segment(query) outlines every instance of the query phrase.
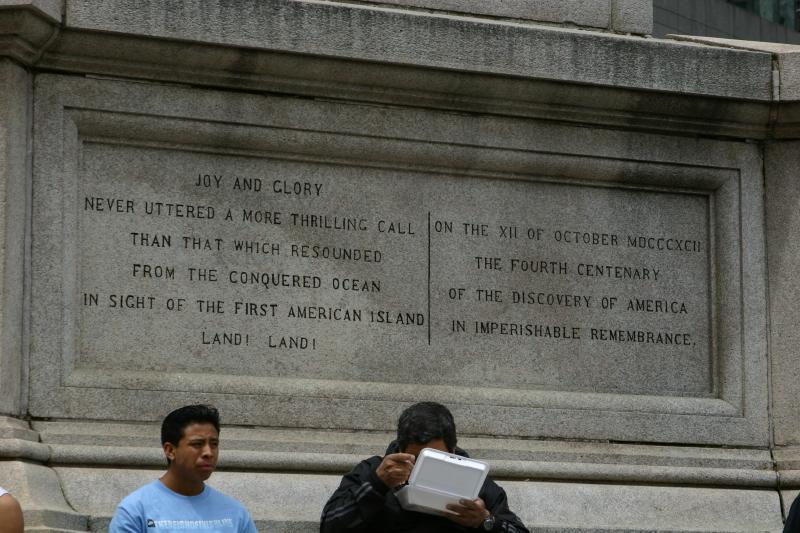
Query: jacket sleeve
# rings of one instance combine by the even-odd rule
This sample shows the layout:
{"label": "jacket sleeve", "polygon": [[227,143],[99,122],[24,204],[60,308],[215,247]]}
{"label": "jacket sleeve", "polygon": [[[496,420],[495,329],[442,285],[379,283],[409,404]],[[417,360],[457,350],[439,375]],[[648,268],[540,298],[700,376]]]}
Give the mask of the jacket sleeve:
{"label": "jacket sleeve", "polygon": [[376,457],[359,463],[351,472],[344,476],[338,488],[329,499],[322,512],[320,527],[320,533],[358,533],[374,531],[371,523],[383,509],[388,488],[375,474],[375,469],[380,463],[380,458]]}
{"label": "jacket sleeve", "polygon": [[509,508],[506,494],[504,490],[491,479],[487,479],[481,494],[486,507],[496,520],[493,532],[504,533],[530,533],[522,522]]}

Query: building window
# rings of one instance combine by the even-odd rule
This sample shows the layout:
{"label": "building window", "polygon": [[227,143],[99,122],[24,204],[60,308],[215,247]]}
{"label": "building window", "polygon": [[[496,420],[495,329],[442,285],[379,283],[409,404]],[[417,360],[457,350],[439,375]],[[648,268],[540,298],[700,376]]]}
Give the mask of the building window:
{"label": "building window", "polygon": [[736,6],[754,13],[765,19],[788,27],[797,30],[798,28],[799,4],[798,0],[728,0],[728,2]]}

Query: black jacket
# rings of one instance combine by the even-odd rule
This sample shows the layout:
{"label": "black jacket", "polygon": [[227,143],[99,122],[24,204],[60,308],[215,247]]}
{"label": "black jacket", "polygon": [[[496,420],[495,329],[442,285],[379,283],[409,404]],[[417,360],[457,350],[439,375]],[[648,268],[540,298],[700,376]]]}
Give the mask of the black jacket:
{"label": "black jacket", "polygon": [[[376,471],[383,457],[374,456],[356,465],[351,472],[344,476],[340,485],[325,505],[322,515],[320,529],[321,533],[390,533],[394,532],[411,533],[462,533],[470,531],[482,531],[461,526],[441,517],[402,509],[393,491],[378,478]],[[497,518],[493,531],[507,533],[530,533],[516,515],[509,510],[506,495],[503,489],[487,477],[479,494],[487,509]],[[397,444],[393,442],[387,450],[386,455],[399,452]],[[468,456],[463,450],[456,448],[457,455]]]}

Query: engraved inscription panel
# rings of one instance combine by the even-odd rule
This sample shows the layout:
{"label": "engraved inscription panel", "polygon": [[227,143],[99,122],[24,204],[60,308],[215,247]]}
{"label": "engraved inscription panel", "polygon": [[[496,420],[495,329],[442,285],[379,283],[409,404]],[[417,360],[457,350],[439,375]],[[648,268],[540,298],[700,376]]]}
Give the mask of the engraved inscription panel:
{"label": "engraved inscription panel", "polygon": [[683,192],[441,175],[264,158],[222,155],[85,142],[78,183],[78,292],[75,296],[79,330],[76,367],[261,376],[271,379],[294,378],[708,397],[714,395],[710,281],[712,252],[708,195]]}

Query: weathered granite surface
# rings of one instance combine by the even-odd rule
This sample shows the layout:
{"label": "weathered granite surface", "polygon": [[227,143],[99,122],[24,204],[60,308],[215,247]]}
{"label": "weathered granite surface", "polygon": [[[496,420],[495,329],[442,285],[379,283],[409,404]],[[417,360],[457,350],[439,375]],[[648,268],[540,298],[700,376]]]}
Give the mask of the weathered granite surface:
{"label": "weathered granite surface", "polygon": [[[668,41],[621,35],[647,33],[649,1],[591,2],[326,2],[304,1],[184,2],[166,9],[161,2],[1,1],[0,19],[0,226],[3,304],[0,308],[0,411],[35,420],[0,419],[0,473],[22,501],[29,524],[37,529],[103,530],[118,498],[159,473],[162,463],[153,422],[172,406],[195,401],[216,402],[231,427],[216,484],[247,501],[263,529],[313,532],[322,503],[342,472],[362,456],[381,452],[402,406],[419,398],[439,399],[454,408],[463,445],[490,462],[531,527],[546,531],[780,531],[780,502],[786,507],[800,484],[798,473],[793,291],[794,141],[800,137],[800,109],[795,50],[749,43]],[[615,330],[678,332],[683,345],[622,344],[597,337]],[[365,322],[289,317],[290,304],[310,308],[364,310]],[[303,256],[316,245],[362,251],[358,261]],[[289,274],[270,287],[229,277],[233,272]],[[585,275],[589,264],[612,266],[609,277]],[[334,216],[355,223],[347,230],[326,227]],[[258,212],[258,220],[244,220],[243,208]],[[237,255],[234,240],[252,245]],[[349,290],[362,279],[369,290]],[[225,221],[228,207],[241,219]]]}
{"label": "weathered granite surface", "polygon": [[[116,0],[98,5],[81,2],[66,2],[68,29],[109,32],[120,37],[127,35],[292,53],[435,68],[445,71],[462,70],[475,74],[509,75],[622,88],[639,88],[700,95],[720,95],[753,99],[769,99],[770,67],[767,55],[737,50],[534,25],[525,25],[499,20],[490,21],[426,13],[371,9],[364,5],[293,1],[262,2],[251,0],[232,5],[221,2],[185,2],[166,11],[158,1]],[[704,63],[713,71],[699,72],[693,65]],[[358,28],[358,35],[342,31],[343,27]],[[52,58],[58,60],[57,45]],[[415,39],[406,38],[413,32]]]}
{"label": "weathered granite surface", "polygon": [[30,9],[35,10],[49,17],[54,21],[60,21],[62,18],[62,13],[64,2],[61,0],[0,0],[0,9]]}
{"label": "weathered granite surface", "polygon": [[31,92],[31,82],[26,72],[11,61],[0,57],[0,251],[0,355],[0,414],[20,414],[24,413],[27,372],[24,354],[22,329],[24,308],[23,301],[25,243],[28,209],[28,195],[30,179],[29,144]]}
{"label": "weathered granite surface", "polygon": [[[510,507],[516,511],[532,531],[701,531],[732,532],[781,531],[779,499],[776,492],[695,488],[601,485],[567,483],[500,481],[508,494]],[[278,474],[259,473],[243,476],[220,471],[212,477],[211,485],[240,499],[250,510],[259,528],[264,530],[312,532],[318,530],[318,520],[324,503],[339,483],[338,476]],[[159,471],[99,470],[82,468],[58,467],[57,472],[63,481],[65,494],[78,510],[92,516],[92,530],[103,530],[119,497],[156,477]]]}
{"label": "weathered granite surface", "polygon": [[798,367],[796,357],[799,339],[797,335],[798,311],[794,300],[797,267],[800,260],[800,249],[796,235],[800,222],[797,216],[797,208],[800,203],[798,192],[798,177],[796,172],[798,161],[798,142],[786,142],[772,145],[767,148],[766,186],[768,211],[767,223],[769,244],[771,335],[771,359],[773,378],[773,405],[776,445],[800,444],[800,430],[796,422],[800,413],[800,405],[797,400],[800,390]]}
{"label": "weathered granite surface", "polygon": [[[49,70],[117,76],[340,99],[531,117],[616,127],[762,138],[774,129],[768,104],[771,99],[771,62],[769,54],[528,24],[505,20],[462,17],[446,13],[376,8],[360,4],[291,1],[237,5],[249,15],[240,21],[236,10],[218,3],[185,4],[167,17],[157,4],[116,2],[90,7],[78,2],[66,2],[67,21],[60,27],[44,25],[41,43],[33,29],[25,34],[42,49],[35,54],[16,54]],[[346,38],[344,21],[360,30],[357,39]],[[645,1],[615,3],[613,9],[625,11]],[[797,132],[797,121],[790,121],[779,129]]]}
{"label": "weathered granite surface", "polygon": [[[473,455],[489,462],[495,475],[505,479],[584,480],[631,483],[640,482],[728,487],[773,488],[778,484],[770,454],[763,450],[754,450],[572,442],[463,437],[458,442]],[[308,430],[285,430],[225,427],[223,431],[224,446],[221,453],[220,468],[236,471],[290,471],[305,470],[330,473],[344,472],[363,457],[382,454],[393,437],[390,433],[350,433]],[[164,460],[159,448],[158,425],[63,422],[38,422],[33,425],[41,437],[42,445],[50,449],[50,461],[57,464],[104,466],[117,465],[146,468],[162,467]]]}
{"label": "weathered granite surface", "polygon": [[57,23],[61,21],[60,9],[61,2],[46,0],[39,1],[35,0],[4,0],[0,5],[0,58],[9,58],[24,65],[28,65],[40,59],[44,50],[54,39],[58,33]]}
{"label": "weathered granite surface", "polygon": [[14,495],[22,507],[26,528],[47,531],[88,531],[88,524],[86,515],[76,512],[73,506],[65,500],[61,483],[56,471],[48,467],[33,463],[10,460],[0,460],[0,474],[2,478],[3,487]]}
{"label": "weathered granite surface", "polygon": [[[37,81],[37,146],[33,247],[32,414],[43,417],[84,411],[94,418],[157,420],[165,405],[186,402],[200,392],[231,413],[230,422],[299,427],[390,429],[402,403],[431,395],[451,405],[469,433],[645,441],[762,445],[766,443],[763,289],[760,163],[756,152],[745,144],[597,131],[489,117],[481,120],[433,111],[410,111],[40,75]],[[513,309],[513,291],[582,296],[583,309],[550,308],[537,302]],[[382,261],[340,261],[312,256],[314,246],[352,250]],[[680,239],[681,250],[638,249],[640,235],[646,243]],[[511,197],[527,197],[545,201],[528,216],[521,205],[511,210]],[[331,321],[332,309],[364,311],[362,321]],[[255,256],[234,249],[237,238],[268,245]],[[522,243],[509,245],[499,226],[523,227]],[[635,331],[631,342],[618,346],[607,329]],[[630,299],[668,302],[640,315]],[[505,301],[488,301],[477,290],[504,290]],[[464,341],[451,340],[454,319],[464,322]],[[328,314],[310,321],[297,317],[311,306]],[[352,279],[371,281],[354,292],[341,290]],[[567,265],[551,273],[539,267],[542,261]],[[175,247],[150,236],[160,233],[174,237]],[[394,211],[393,205],[420,206],[420,211]],[[193,206],[193,211],[169,212],[169,205]],[[354,227],[336,230],[337,221],[353,221]],[[647,340],[666,331],[671,341]],[[486,264],[494,256],[508,271]],[[549,202],[566,215],[543,211]],[[141,409],[131,414],[128,405],[135,398]],[[605,378],[597,365],[616,368]],[[480,363],[485,352],[501,359]],[[174,357],[183,346],[193,357]],[[221,138],[214,123],[227,123]],[[326,397],[326,412],[313,408]],[[571,208],[564,194],[580,200]],[[236,188],[246,178],[252,190]],[[468,213],[473,202],[487,207]],[[447,223],[463,234],[447,233]],[[404,363],[387,367],[386,358]],[[389,182],[408,187],[385,189]]]}
{"label": "weathered granite surface", "polygon": [[[797,400],[799,394],[797,354],[798,339],[796,326],[800,319],[794,299],[796,291],[796,273],[800,263],[800,250],[795,236],[798,230],[797,209],[799,204],[797,167],[799,159],[797,141],[770,142],[764,147],[767,257],[770,301],[770,355],[772,371],[772,405],[774,425],[774,443],[779,446],[800,444],[800,430],[797,423],[800,412]],[[722,39],[693,38],[681,36],[680,38],[725,46],[769,52],[773,56],[776,67],[773,91],[776,101],[790,103],[778,112],[787,121],[797,121],[798,110],[795,104],[800,97],[800,46],[737,41]],[[797,486],[797,477],[793,474],[788,477],[792,486]]]}
{"label": "weathered granite surface", "polygon": [[[778,498],[774,480],[751,484],[747,479],[760,471],[771,472],[769,452],[709,448],[504,440],[463,437],[459,442],[476,457],[489,460],[493,474],[507,490],[512,505],[532,529],[550,531],[780,531]],[[43,444],[52,450],[49,461],[55,468],[31,467],[18,462],[0,462],[6,485],[21,499],[30,523],[71,530],[105,531],[116,504],[125,494],[160,475],[164,464],[158,448],[158,425],[62,422],[38,422],[33,425]],[[363,457],[380,453],[392,434],[362,434],[224,427],[220,470],[212,478],[212,485],[244,501],[262,529],[282,531],[314,531],[323,504],[338,482],[338,476]],[[29,492],[40,483],[49,486],[55,474],[68,506],[57,495]],[[296,473],[308,468],[316,474]],[[606,484],[585,484],[586,480]],[[638,467],[641,476],[632,475]],[[700,515],[692,509],[705,509]]]}
{"label": "weathered granite surface", "polygon": [[781,491],[781,501],[782,507],[787,515],[792,505],[798,496],[800,496],[800,491],[794,490],[789,491]]}
{"label": "weathered granite surface", "polygon": [[769,53],[773,62],[772,85],[772,99],[777,106],[772,113],[774,124],[770,127],[768,136],[773,139],[798,139],[797,125],[800,124],[800,70],[800,46],[774,43],[766,43],[701,37],[681,36],[674,36],[674,38],[683,42],[692,42],[740,50],[748,50]]}
{"label": "weathered granite surface", "polygon": [[653,5],[649,0],[620,0],[598,1],[588,3],[577,0],[515,0],[500,2],[485,2],[478,0],[373,0],[365,3],[376,4],[385,4],[395,8],[399,6],[423,8],[439,11],[510,18],[610,30],[624,33],[647,34],[652,33],[653,21]]}

